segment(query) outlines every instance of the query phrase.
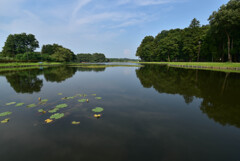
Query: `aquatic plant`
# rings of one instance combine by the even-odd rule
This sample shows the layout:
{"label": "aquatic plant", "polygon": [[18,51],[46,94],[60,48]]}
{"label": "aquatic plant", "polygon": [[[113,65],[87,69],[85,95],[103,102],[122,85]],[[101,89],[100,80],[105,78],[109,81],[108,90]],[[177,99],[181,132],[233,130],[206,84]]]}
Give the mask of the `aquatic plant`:
{"label": "aquatic plant", "polygon": [[92,96],[96,96],[96,94],[92,94]]}
{"label": "aquatic plant", "polygon": [[18,103],[14,106],[18,107],[24,105],[24,103]]}
{"label": "aquatic plant", "polygon": [[45,99],[41,100],[41,102],[47,102],[48,100],[49,99]]}
{"label": "aquatic plant", "polygon": [[9,122],[10,119],[8,118],[5,119],[0,122],[3,124]]}
{"label": "aquatic plant", "polygon": [[101,97],[95,97],[95,99],[99,100],[103,98]]}
{"label": "aquatic plant", "polygon": [[36,105],[34,104],[30,104],[26,107],[31,108],[36,107]]}
{"label": "aquatic plant", "polygon": [[96,118],[100,118],[101,116],[101,114],[94,114],[95,119]]}
{"label": "aquatic plant", "polygon": [[13,113],[8,111],[6,112],[0,113],[0,117],[6,116],[11,114]]}
{"label": "aquatic plant", "polygon": [[50,123],[54,120],[48,119],[47,119],[46,118],[45,123]]}
{"label": "aquatic plant", "polygon": [[7,106],[12,105],[17,103],[15,102],[9,102],[11,103],[6,103]]}
{"label": "aquatic plant", "polygon": [[64,108],[68,106],[67,104],[60,104],[55,107],[59,109],[61,108]]}
{"label": "aquatic plant", "polygon": [[94,112],[97,112],[98,113],[103,111],[104,109],[101,107],[97,107],[91,110]]}
{"label": "aquatic plant", "polygon": [[88,101],[88,99],[79,99],[78,102],[82,103]]}
{"label": "aquatic plant", "polygon": [[52,115],[51,114],[50,119],[59,119],[63,117],[64,117],[64,113],[57,113]]}
{"label": "aquatic plant", "polygon": [[58,93],[58,95],[64,95],[62,93]]}
{"label": "aquatic plant", "polygon": [[74,125],[76,125],[80,124],[80,122],[74,121],[72,121],[73,126]]}
{"label": "aquatic plant", "polygon": [[60,109],[58,108],[54,108],[54,109],[47,111],[50,113],[54,113],[58,111]]}

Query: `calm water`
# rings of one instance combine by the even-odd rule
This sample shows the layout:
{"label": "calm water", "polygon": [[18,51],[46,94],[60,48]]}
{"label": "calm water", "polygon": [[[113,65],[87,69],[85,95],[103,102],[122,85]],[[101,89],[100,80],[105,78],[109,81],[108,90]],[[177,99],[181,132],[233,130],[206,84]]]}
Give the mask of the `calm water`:
{"label": "calm water", "polygon": [[[140,68],[132,67],[120,67],[97,69],[89,69],[65,67],[48,68],[15,72],[0,72],[0,112],[11,111],[11,115],[0,118],[0,120],[11,118],[7,124],[0,124],[0,161],[90,161],[94,160],[103,161],[230,161],[240,161],[240,74],[171,68],[155,65],[148,65]],[[41,114],[37,110],[42,108],[48,110],[61,103],[67,103],[68,107],[59,111],[65,114],[63,118],[46,125],[43,121],[50,117],[51,113]],[[77,101],[80,97],[64,101],[60,98],[72,96],[77,94],[87,94],[90,103],[81,103]],[[100,119],[93,118],[92,108],[103,106],[104,110]],[[6,106],[9,102],[22,102],[26,104],[18,108],[14,105]],[[38,97],[45,98],[49,100],[45,105],[39,105]],[[27,109],[26,105],[34,103],[38,106]],[[97,100],[90,94],[95,94],[103,99]],[[80,121],[80,125],[72,125],[71,121]],[[57,93],[63,93],[62,97]]]}

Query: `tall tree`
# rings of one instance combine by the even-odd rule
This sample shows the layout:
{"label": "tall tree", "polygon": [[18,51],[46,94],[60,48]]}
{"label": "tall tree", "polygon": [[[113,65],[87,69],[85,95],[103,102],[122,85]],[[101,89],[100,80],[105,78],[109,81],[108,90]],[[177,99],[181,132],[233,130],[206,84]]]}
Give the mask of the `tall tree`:
{"label": "tall tree", "polygon": [[3,50],[2,52],[3,56],[13,57],[17,54],[24,54],[26,52],[33,52],[35,49],[39,47],[39,44],[34,35],[30,34],[27,35],[26,33],[22,33],[20,34],[13,34],[15,35],[10,34],[7,39],[3,48]]}
{"label": "tall tree", "polygon": [[236,33],[240,31],[238,31],[240,27],[240,0],[230,0],[226,5],[222,5],[218,11],[214,11],[210,17],[209,16],[209,21],[211,26],[215,31],[217,34],[225,33],[227,38],[228,54],[228,61],[231,62],[232,62],[231,49],[231,40],[233,45],[233,38]]}

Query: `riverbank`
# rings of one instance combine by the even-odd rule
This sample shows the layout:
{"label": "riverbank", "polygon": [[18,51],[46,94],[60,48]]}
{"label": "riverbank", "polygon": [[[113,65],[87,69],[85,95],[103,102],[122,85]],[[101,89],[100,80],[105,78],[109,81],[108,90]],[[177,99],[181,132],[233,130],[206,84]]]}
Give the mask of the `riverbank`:
{"label": "riverbank", "polygon": [[54,62],[43,62],[41,63],[0,63],[0,68],[12,68],[27,67],[31,67],[46,66],[54,66],[61,65],[64,63]]}
{"label": "riverbank", "polygon": [[240,63],[231,63],[225,62],[227,63],[211,62],[139,62],[137,63],[144,64],[156,64],[167,65],[171,67],[187,68],[196,69],[214,70],[216,71],[233,72],[240,72]]}

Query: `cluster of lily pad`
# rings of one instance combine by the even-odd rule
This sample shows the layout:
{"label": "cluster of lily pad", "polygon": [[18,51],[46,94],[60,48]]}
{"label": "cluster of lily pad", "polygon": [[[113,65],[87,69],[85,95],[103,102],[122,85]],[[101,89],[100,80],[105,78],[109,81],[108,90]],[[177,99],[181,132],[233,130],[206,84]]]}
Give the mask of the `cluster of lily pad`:
{"label": "cluster of lily pad", "polygon": [[[56,120],[63,118],[66,115],[63,113],[59,113],[58,111],[64,108],[68,107],[69,106],[65,103],[64,103],[57,105],[53,108],[49,110],[39,109],[38,108],[38,112],[43,114],[50,113],[52,114],[49,118],[45,120],[45,123],[50,123]],[[96,114],[92,115],[96,118],[100,118],[102,115],[103,114],[99,114],[104,110],[102,107],[97,107],[91,110]],[[73,99],[77,97],[87,97],[87,95],[85,94],[76,94],[75,96],[67,97],[62,98],[62,100],[68,100]],[[14,105],[17,107],[23,106],[26,103],[22,103],[10,102],[5,104],[7,106]],[[48,99],[41,99],[39,96],[38,101],[39,99],[39,104],[42,105],[46,104],[48,101]],[[12,114],[13,113],[8,111],[6,112],[0,113],[0,117],[2,117],[7,116]],[[89,102],[89,99],[85,98],[81,98],[83,99],[78,99],[79,104],[80,103]],[[28,108],[32,108],[38,106],[34,103],[32,104],[27,105]],[[10,118],[5,118],[4,120],[0,121],[1,123],[5,123],[9,122]],[[72,121],[72,125],[76,125],[80,124],[80,121]],[[92,94],[92,96],[94,96],[96,100],[99,100],[103,98],[99,97],[96,97],[96,94]],[[60,96],[64,95],[62,93],[58,93],[59,97]]]}

